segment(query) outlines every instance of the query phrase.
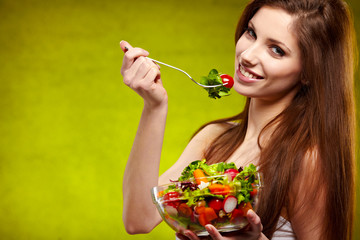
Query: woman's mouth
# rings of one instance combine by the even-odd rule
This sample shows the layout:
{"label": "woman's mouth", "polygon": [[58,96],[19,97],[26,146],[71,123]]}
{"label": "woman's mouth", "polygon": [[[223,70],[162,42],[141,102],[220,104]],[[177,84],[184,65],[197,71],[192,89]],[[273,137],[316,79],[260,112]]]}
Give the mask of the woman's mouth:
{"label": "woman's mouth", "polygon": [[236,72],[239,79],[245,82],[250,83],[259,81],[264,79],[263,77],[247,69],[241,65],[240,64]]}

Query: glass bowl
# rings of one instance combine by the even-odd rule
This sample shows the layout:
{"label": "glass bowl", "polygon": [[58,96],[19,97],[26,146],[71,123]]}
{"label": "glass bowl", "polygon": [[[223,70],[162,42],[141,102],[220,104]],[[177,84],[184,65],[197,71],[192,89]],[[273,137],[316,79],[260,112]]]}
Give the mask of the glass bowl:
{"label": "glass bowl", "polygon": [[246,227],[248,223],[246,216],[248,209],[256,210],[258,199],[262,185],[259,172],[250,180],[245,178],[241,182],[232,179],[232,177],[226,174],[222,175],[207,177],[203,177],[199,185],[199,179],[192,179],[188,181],[180,182],[175,181],[169,184],[154,187],[151,192],[153,200],[163,220],[174,230],[180,233],[187,229],[192,231],[199,236],[204,236],[209,235],[204,226],[208,223],[215,226],[219,232],[228,232],[240,230]]}

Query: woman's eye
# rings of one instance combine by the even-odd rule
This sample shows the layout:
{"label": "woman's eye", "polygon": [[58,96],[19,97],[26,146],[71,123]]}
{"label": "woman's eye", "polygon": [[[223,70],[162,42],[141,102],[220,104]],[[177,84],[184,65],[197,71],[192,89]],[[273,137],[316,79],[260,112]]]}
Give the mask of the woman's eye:
{"label": "woman's eye", "polygon": [[248,27],[246,31],[248,35],[249,35],[254,38],[256,38],[256,36],[255,31],[251,28]]}
{"label": "woman's eye", "polygon": [[272,52],[279,56],[284,56],[285,54],[285,53],[281,48],[276,46],[272,46],[271,49]]}

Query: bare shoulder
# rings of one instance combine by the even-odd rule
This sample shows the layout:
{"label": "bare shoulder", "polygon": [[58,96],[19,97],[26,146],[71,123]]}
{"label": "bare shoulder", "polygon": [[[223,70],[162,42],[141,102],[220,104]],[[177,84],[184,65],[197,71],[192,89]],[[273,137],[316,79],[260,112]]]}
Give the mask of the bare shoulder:
{"label": "bare shoulder", "polygon": [[315,179],[316,179],[318,182],[321,175],[321,161],[318,147],[314,147],[306,151],[301,162],[299,166],[299,169],[294,179],[293,186],[297,191],[299,187],[304,185],[305,184],[313,184]]}
{"label": "bare shoulder", "polygon": [[314,147],[306,152],[298,173],[292,184],[289,194],[289,200],[288,211],[293,229],[299,240],[300,239],[324,239],[321,237],[324,221],[323,216],[327,213],[325,208],[327,199],[326,181],[325,183],[321,170],[321,160],[318,147]]}
{"label": "bare shoulder", "polygon": [[208,144],[212,141],[217,137],[235,125],[232,123],[213,123],[215,124],[210,124],[205,127],[199,132],[195,135],[194,139],[197,140],[201,140],[205,141],[206,144]]}

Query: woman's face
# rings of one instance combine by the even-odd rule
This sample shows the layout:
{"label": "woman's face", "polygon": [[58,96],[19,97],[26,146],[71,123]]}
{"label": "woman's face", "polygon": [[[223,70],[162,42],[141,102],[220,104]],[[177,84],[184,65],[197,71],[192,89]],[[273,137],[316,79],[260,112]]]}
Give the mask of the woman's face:
{"label": "woman's face", "polygon": [[237,42],[236,47],[234,89],[241,94],[248,97],[261,99],[269,101],[277,101],[283,99],[289,99],[293,97],[297,91],[299,84],[299,77],[301,69],[300,52],[296,37],[292,34],[291,29],[293,17],[283,10],[278,8],[265,7],[258,10],[252,19],[248,22],[248,28]]}

